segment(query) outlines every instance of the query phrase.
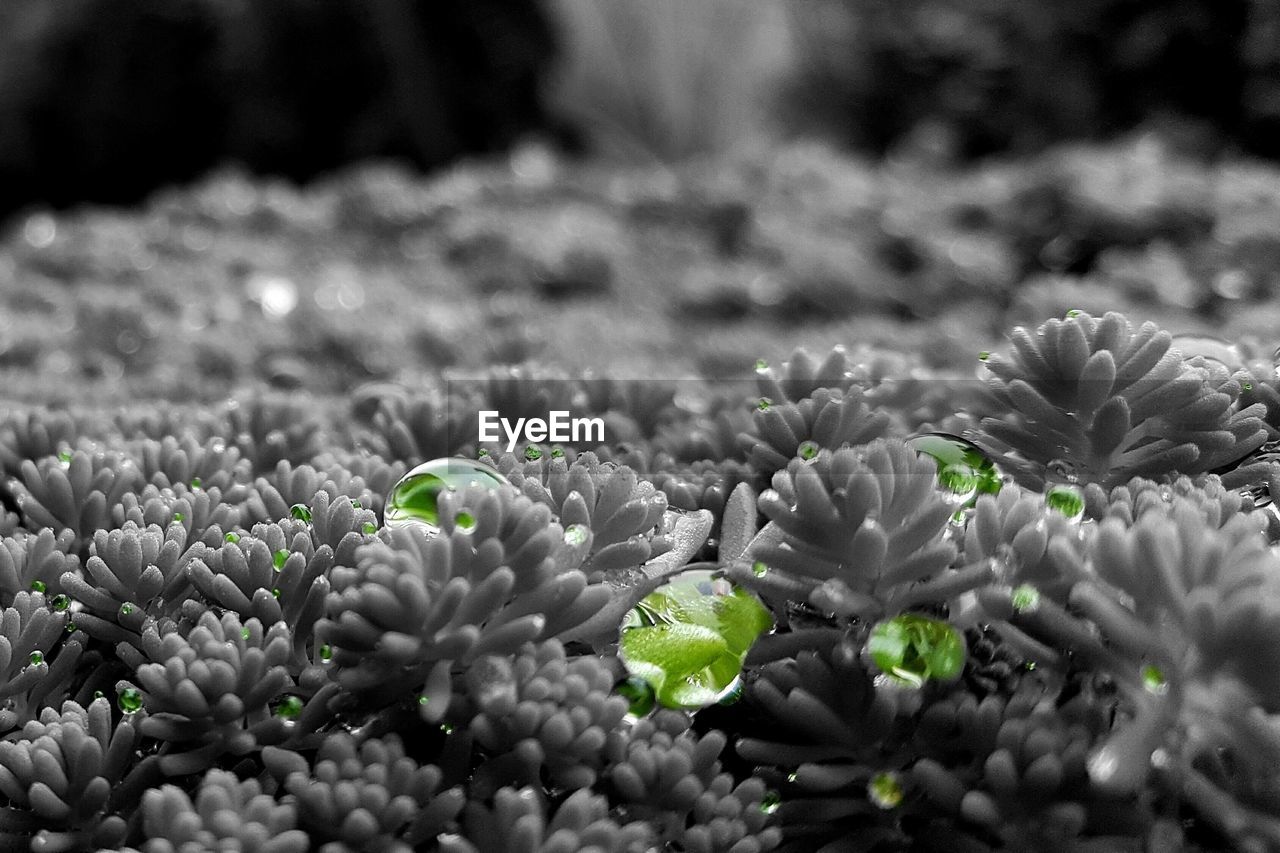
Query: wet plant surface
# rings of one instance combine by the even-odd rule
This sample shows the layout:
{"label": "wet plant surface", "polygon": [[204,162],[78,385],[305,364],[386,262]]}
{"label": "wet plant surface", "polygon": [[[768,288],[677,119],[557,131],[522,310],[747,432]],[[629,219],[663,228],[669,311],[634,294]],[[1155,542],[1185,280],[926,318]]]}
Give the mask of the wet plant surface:
{"label": "wet plant surface", "polygon": [[[714,168],[620,170],[560,160],[537,147],[423,180],[368,167],[303,191],[228,174],[157,196],[139,211],[31,212],[10,222],[0,251],[0,823],[0,848],[20,850],[687,850],[1279,850],[1280,526],[1271,489],[1280,487],[1280,385],[1273,362],[1279,171],[1249,163],[1193,164],[1142,138],[960,172],[865,164],[799,145]],[[606,440],[478,442],[478,412],[535,418],[559,407],[603,421]]]}

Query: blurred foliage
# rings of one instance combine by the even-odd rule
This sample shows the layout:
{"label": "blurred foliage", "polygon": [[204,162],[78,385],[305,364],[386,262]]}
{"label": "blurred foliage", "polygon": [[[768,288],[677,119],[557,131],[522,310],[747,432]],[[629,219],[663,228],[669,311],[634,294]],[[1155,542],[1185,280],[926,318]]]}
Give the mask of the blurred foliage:
{"label": "blurred foliage", "polygon": [[1274,0],[1096,0],[1067,4],[1030,4],[1007,0],[907,0],[821,0],[792,7],[802,67],[790,99],[794,120],[816,122],[851,144],[879,152],[903,145],[970,157],[1009,150],[1027,152],[1065,138],[1103,136],[1172,117],[1192,120],[1211,143],[1232,143],[1267,156],[1280,156],[1280,52],[1276,49],[1280,7]]}
{"label": "blurred foliage", "polygon": [[423,167],[438,166],[463,154],[501,147],[540,120],[535,87],[551,50],[550,32],[535,0],[442,4],[386,0],[369,3],[286,0],[265,4],[223,0],[82,0],[54,5],[13,0],[0,17],[0,214],[37,199],[61,206],[85,199],[120,203],[134,203],[159,184],[188,180],[227,159],[298,180],[367,157],[400,157]]}

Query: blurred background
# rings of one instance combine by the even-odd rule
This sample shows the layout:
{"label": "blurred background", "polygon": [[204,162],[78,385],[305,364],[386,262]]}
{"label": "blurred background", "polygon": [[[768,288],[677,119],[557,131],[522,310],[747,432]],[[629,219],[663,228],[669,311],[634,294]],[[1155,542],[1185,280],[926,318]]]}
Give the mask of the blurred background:
{"label": "blurred background", "polygon": [[1036,323],[1070,308],[1125,311],[1181,331],[1227,335],[1250,355],[1271,354],[1280,251],[1280,0],[1080,0],[1066,5],[997,0],[477,0],[461,4],[398,0],[4,0],[0,19],[0,377],[47,396],[49,376],[114,392],[212,396],[245,379],[326,392],[357,382],[536,360],[630,375],[733,372],[802,344],[929,345],[931,367],[967,364],[1015,323]]}

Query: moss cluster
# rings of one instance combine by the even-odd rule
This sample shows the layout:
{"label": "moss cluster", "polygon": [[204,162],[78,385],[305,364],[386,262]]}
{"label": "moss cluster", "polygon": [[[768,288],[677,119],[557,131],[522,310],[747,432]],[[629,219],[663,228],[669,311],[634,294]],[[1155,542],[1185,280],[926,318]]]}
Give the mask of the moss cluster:
{"label": "moss cluster", "polygon": [[[1010,334],[1009,350],[988,356],[982,387],[916,375],[907,388],[840,350],[757,366],[750,392],[722,385],[719,407],[694,409],[673,383],[605,384],[532,371],[418,391],[365,386],[335,412],[301,396],[247,395],[217,409],[12,410],[0,422],[0,738],[0,839],[8,849],[185,851],[194,849],[523,851],[1002,850],[1280,850],[1280,679],[1280,534],[1271,508],[1277,380],[1258,363],[1232,368],[1183,355],[1156,326],[1079,312]],[[666,579],[689,569],[717,569],[764,602],[775,626],[746,651],[739,689],[704,710],[655,708],[618,652],[623,616]],[[447,423],[486,407],[534,411],[559,398],[605,418],[623,442],[485,450]],[[382,525],[393,485],[420,460],[467,452],[507,481],[440,494],[436,528]],[[981,493],[908,438],[944,425],[966,430],[969,462],[984,456],[1001,476]]]}

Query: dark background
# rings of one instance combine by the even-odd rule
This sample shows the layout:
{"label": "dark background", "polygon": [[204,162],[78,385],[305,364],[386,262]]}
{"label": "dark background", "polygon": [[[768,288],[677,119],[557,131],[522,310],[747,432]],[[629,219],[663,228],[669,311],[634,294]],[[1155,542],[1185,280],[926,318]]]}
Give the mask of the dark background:
{"label": "dark background", "polygon": [[[189,181],[224,161],[301,182],[362,158],[399,158],[427,171],[465,155],[501,150],[532,130],[575,152],[601,149],[602,128],[629,133],[644,154],[667,159],[716,149],[727,134],[709,126],[677,136],[661,119],[669,104],[639,104],[645,80],[599,96],[607,103],[593,112],[575,110],[593,81],[571,81],[549,92],[556,61],[580,52],[583,31],[608,27],[616,55],[607,63],[644,77],[642,30],[663,39],[661,11],[647,20],[627,19],[616,4],[506,0],[430,3],[407,0],[276,0],[264,4],[237,0],[6,0],[0,17],[0,214],[37,202],[62,207],[82,200],[132,204],[163,183]],[[1205,157],[1233,151],[1280,157],[1280,1],[1262,0],[1074,0],[1058,3],[987,0],[810,0],[785,7],[796,54],[768,112],[791,132],[821,133],[842,147],[882,155],[902,145],[925,145],[965,159],[1006,152],[1026,154],[1068,138],[1104,138],[1141,125],[1162,126]],[[756,52],[736,51],[720,18],[700,48],[748,82]]]}

